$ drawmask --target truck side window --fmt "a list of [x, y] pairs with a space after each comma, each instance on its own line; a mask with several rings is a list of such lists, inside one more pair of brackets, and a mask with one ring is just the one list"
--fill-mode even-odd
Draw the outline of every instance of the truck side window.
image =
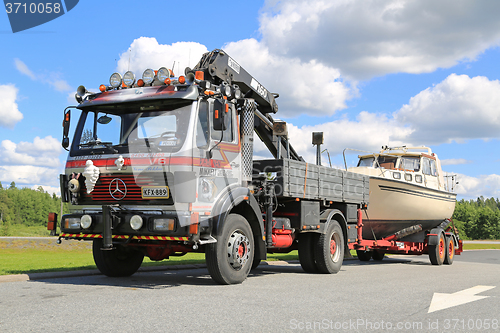
[[208, 135], [209, 131], [208, 126], [208, 102], [204, 101], [200, 101], [199, 107], [198, 118], [196, 128], [196, 143], [197, 147], [202, 148], [207, 147], [208, 143]]
[[[222, 141], [231, 142], [232, 142], [234, 137], [233, 134], [233, 112], [231, 107], [229, 107], [227, 113], [225, 113], [224, 119], [226, 126], [226, 130], [222, 131], [215, 131], [212, 127], [211, 134], [211, 138], [216, 141], [220, 141], [221, 140], [221, 136], [223, 133]], [[211, 107], [210, 114], [210, 119], [213, 119], [213, 110]]]

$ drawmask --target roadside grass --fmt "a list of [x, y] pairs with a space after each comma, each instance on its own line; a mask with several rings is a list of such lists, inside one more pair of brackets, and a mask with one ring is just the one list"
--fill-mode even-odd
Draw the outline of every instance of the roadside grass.
[[36, 225], [38, 226], [28, 226], [21, 224], [10, 224], [7, 228], [3, 225], [0, 229], [0, 236], [4, 236], [27, 237], [47, 237], [50, 235], [50, 231], [48, 231], [46, 226]]
[[[21, 274], [61, 271], [96, 269], [93, 259], [90, 243], [84, 242], [77, 242], [70, 246], [40, 244], [33, 240], [15, 240], [8, 243], [0, 241], [0, 275]], [[152, 261], [147, 257], [144, 259], [143, 266], [159, 266], [193, 264], [202, 264], [205, 262], [203, 253], [189, 253], [180, 257], [171, 256], [168, 260], [158, 261]], [[298, 260], [298, 251], [293, 251], [289, 253], [281, 253], [269, 254], [267, 261], [290, 260]], [[500, 244], [464, 244], [464, 250], [489, 249], [500, 249]], [[351, 254], [356, 258], [356, 252], [352, 249]]]

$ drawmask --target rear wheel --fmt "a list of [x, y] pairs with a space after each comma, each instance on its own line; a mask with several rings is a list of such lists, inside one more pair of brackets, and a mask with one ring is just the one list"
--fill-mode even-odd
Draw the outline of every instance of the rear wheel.
[[356, 250], [357, 256], [360, 261], [369, 261], [372, 257], [372, 251], [358, 250]]
[[433, 265], [442, 265], [444, 262], [446, 255], [446, 243], [445, 236], [443, 232], [440, 232], [438, 242], [436, 245], [429, 245], [429, 256], [430, 260]]
[[382, 261], [384, 259], [385, 255], [385, 253], [383, 252], [377, 251], [379, 250], [374, 250], [372, 254], [372, 258], [377, 261]]
[[444, 264], [449, 265], [451, 265], [453, 262], [455, 251], [455, 246], [453, 237], [446, 237], [446, 255], [444, 260]]
[[331, 220], [325, 233], [320, 235], [315, 247], [315, 255], [316, 263], [319, 272], [333, 274], [338, 272], [342, 266], [344, 255], [344, 239], [342, 229], [337, 220]]
[[206, 261], [208, 270], [213, 280], [220, 284], [235, 284], [242, 283], [247, 277], [254, 262], [254, 241], [251, 228], [246, 219], [240, 215], [236, 214], [230, 214], [223, 223], [221, 235], [217, 237], [217, 242], [208, 244], [206, 251]]
[[92, 249], [95, 263], [100, 272], [105, 275], [111, 277], [120, 277], [129, 276], [135, 273], [140, 267], [143, 261], [144, 254], [132, 248], [120, 245], [116, 245], [114, 249], [110, 250], [100, 250], [103, 246], [103, 239], [94, 239]]
[[314, 252], [314, 247], [317, 241], [318, 234], [314, 233], [301, 233], [298, 244], [298, 249], [299, 261], [304, 271], [308, 273], [318, 273], [318, 268], [315, 261]]

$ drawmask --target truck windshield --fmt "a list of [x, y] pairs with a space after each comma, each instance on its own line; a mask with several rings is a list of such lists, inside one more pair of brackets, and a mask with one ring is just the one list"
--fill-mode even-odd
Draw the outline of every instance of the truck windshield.
[[123, 114], [118, 113], [112, 114], [96, 111], [82, 112], [72, 145], [72, 152], [77, 155], [140, 152], [175, 152], [179, 150], [185, 141], [191, 112], [191, 102], [190, 104], [170, 109], [166, 107], [156, 111], [143, 111], [139, 110], [135, 113], [128, 112]]

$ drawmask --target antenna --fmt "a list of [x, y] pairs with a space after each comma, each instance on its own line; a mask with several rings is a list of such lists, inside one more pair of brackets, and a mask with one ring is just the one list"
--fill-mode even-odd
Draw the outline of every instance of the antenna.
[[129, 54], [128, 65], [128, 69], [127, 69], [129, 72], [130, 68], [130, 64], [131, 52], [131, 48], [129, 48]]
[[174, 71], [175, 61], [175, 59], [172, 66], [172, 72], [175, 73]]

